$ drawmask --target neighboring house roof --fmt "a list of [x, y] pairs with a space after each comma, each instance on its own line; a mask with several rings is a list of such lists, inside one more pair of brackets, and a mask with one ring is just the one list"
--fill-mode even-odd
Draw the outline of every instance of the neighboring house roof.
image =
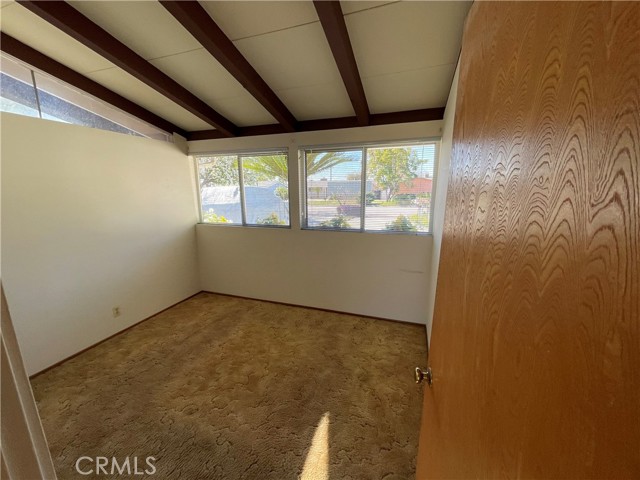
[[[255, 223], [274, 213], [282, 219], [288, 219], [288, 203], [276, 195], [276, 188], [284, 185], [277, 182], [268, 185], [256, 186], [245, 186], [245, 192], [246, 218], [248, 223]], [[219, 186], [215, 187], [206, 187], [202, 189], [202, 208], [204, 212], [213, 211], [217, 214], [223, 216], [236, 222], [240, 222], [240, 194], [238, 186]]]
[[413, 194], [430, 193], [432, 190], [432, 178], [415, 178], [410, 182], [408, 182], [401, 185], [398, 194]]

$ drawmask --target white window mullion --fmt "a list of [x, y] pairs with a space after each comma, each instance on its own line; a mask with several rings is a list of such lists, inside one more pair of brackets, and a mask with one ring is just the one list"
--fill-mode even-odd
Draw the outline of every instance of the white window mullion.
[[241, 211], [242, 225], [245, 226], [247, 225], [246, 214], [246, 207], [244, 187], [244, 182], [242, 164], [242, 157], [238, 154], [237, 159], [239, 175], [239, 189], [240, 197]]
[[360, 227], [361, 232], [365, 232], [365, 216], [366, 194], [366, 176], [367, 168], [366, 170], [367, 156], [367, 148], [363, 146], [362, 153], [362, 159], [361, 182], [361, 229]]
[[307, 154], [305, 150], [300, 150], [296, 155], [296, 160], [298, 163], [298, 178], [296, 179], [296, 183], [299, 187], [298, 200], [300, 206], [299, 210], [302, 215], [300, 222], [300, 229], [308, 227], [308, 202], [307, 169], [306, 167], [307, 163]]

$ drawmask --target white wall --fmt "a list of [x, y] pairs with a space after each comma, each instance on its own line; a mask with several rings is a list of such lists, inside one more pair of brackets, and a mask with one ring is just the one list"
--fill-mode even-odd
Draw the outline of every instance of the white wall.
[[445, 111], [439, 161], [436, 176], [436, 183], [434, 199], [436, 207], [433, 217], [433, 241], [429, 287], [427, 297], [427, 337], [430, 344], [435, 302], [439, 262], [444, 222], [445, 208], [452, 150], [452, 142], [459, 74], [459, 62], [455, 73]]
[[[17, 335], [29, 375], [39, 371], [199, 291], [196, 255], [195, 224], [197, 220], [193, 188], [192, 165], [188, 157], [172, 144], [82, 127], [2, 113], [2, 276]], [[113, 306], [120, 306], [121, 316], [112, 318]]]
[[197, 225], [201, 281], [204, 290], [379, 317], [419, 323], [424, 323], [426, 316], [425, 290], [430, 277], [431, 236], [373, 234], [216, 226], [210, 225]]
[[189, 153], [229, 152], [264, 148], [289, 147], [291, 222], [292, 230], [206, 225], [198, 225], [197, 230], [201, 286], [205, 290], [418, 323], [427, 323], [427, 295], [431, 279], [431, 236], [315, 231], [300, 230], [299, 203], [298, 148], [302, 146], [402, 140], [440, 137], [442, 121], [338, 130], [189, 142]]

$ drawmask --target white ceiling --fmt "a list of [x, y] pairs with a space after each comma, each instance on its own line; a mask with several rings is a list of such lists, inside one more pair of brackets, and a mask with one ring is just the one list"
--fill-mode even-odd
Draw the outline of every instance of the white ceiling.
[[[363, 10], [345, 16], [345, 20], [371, 112], [380, 113], [418, 108], [440, 107], [445, 105], [459, 52], [463, 24], [469, 5], [465, 2], [394, 2], [380, 7]], [[363, 2], [348, 2], [359, 4]]]
[[[471, 2], [383, 1], [343, 1], [341, 5], [371, 112], [379, 113], [445, 106], [460, 47], [463, 22]], [[306, 1], [219, 1], [201, 2], [204, 8], [298, 120], [353, 116], [354, 112], [312, 2]], [[71, 5], [237, 125], [244, 126], [276, 123], [274, 118], [156, 1], [71, 1]], [[16, 3], [2, 0], [0, 14], [0, 28], [6, 33], [189, 131], [211, 129], [209, 125]]]
[[312, 1], [288, 1], [284, 2], [272, 1], [206, 1], [201, 3], [205, 9], [230, 39], [234, 41], [245, 38], [269, 33], [319, 21]]

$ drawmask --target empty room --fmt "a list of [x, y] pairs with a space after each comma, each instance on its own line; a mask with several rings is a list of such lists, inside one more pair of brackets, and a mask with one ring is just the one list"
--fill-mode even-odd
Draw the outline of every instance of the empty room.
[[580, 479], [633, 480], [640, 473], [640, 2], [363, 1], [302, 0], [222, 1], [48, 1], [2, 0], [0, 4], [1, 275], [2, 311], [0, 477], [9, 480], [112, 478], [291, 480]]

